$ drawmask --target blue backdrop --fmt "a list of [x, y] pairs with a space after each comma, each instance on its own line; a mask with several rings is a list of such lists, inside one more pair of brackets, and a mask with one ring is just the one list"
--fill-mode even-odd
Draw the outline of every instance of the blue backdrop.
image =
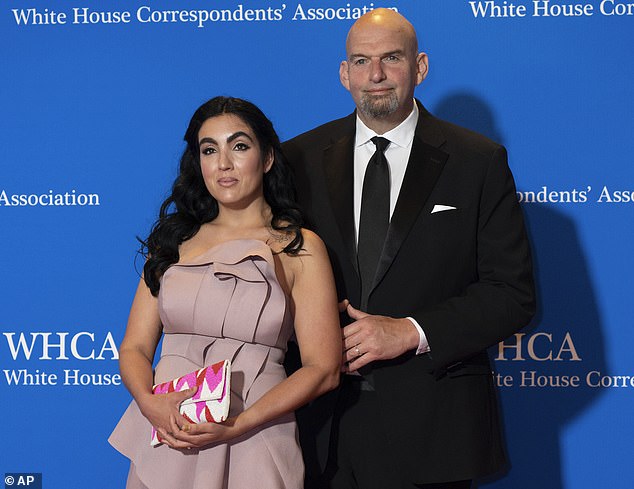
[[430, 74], [416, 95], [437, 115], [485, 134], [507, 145], [535, 254], [540, 311], [531, 328], [491, 350], [500, 394], [511, 466], [505, 477], [480, 482], [480, 488], [631, 488], [634, 391], [634, 308], [631, 296], [634, 289], [634, 116], [634, 5], [619, 0], [539, 1], [395, 0], [389, 3], [321, 0], [236, 1], [168, 0], [91, 1], [11, 0], [0, 7], [0, 55], [2, 60], [0, 134], [0, 198], [1, 268], [0, 359], [1, 473], [42, 473], [43, 488], [123, 488], [128, 462], [105, 441], [131, 398], [118, 378], [117, 351], [138, 277], [135, 267], [136, 235], [145, 236], [175, 175], [185, 127], [195, 107], [214, 95], [225, 94], [251, 99], [271, 117], [283, 140], [353, 110], [352, 101], [337, 79], [346, 32], [360, 12], [378, 6], [395, 7], [414, 23], [423, 49], [430, 55]]

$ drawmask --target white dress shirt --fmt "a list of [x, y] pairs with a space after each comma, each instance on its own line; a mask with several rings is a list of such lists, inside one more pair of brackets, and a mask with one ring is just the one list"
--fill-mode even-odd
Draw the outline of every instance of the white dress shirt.
[[[358, 239], [363, 183], [364, 177], [368, 163], [377, 148], [371, 140], [375, 136], [381, 136], [391, 141], [384, 153], [388, 163], [390, 179], [390, 218], [394, 211], [406, 170], [410, 155], [419, 113], [417, 105], [414, 100], [413, 110], [403, 122], [393, 129], [383, 134], [379, 135], [366, 126], [357, 115], [356, 122], [356, 132], [354, 150], [354, 187], [353, 191], [355, 235], [358, 243]], [[416, 320], [412, 317], [408, 317], [419, 332], [419, 343], [416, 354], [429, 352], [430, 348], [424, 332]]]

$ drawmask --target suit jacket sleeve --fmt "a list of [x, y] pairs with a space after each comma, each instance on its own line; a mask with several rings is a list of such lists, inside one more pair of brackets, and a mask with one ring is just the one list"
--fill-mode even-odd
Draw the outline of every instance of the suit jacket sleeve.
[[426, 355], [432, 369], [443, 368], [468, 358], [515, 333], [529, 322], [535, 310], [535, 302], [530, 251], [521, 209], [517, 199], [513, 178], [507, 163], [507, 155], [504, 147], [498, 145], [491, 155], [483, 177], [477, 210], [476, 254], [477, 280], [467, 285], [461, 294], [444, 300], [434, 305], [414, 311], [412, 315], [424, 329], [431, 348], [430, 354]]

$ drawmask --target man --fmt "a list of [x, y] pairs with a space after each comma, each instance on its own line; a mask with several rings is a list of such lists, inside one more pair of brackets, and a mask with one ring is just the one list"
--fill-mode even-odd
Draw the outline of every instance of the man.
[[[311, 477], [306, 486], [369, 489], [408, 488], [469, 488], [472, 480], [498, 471], [505, 463], [491, 369], [486, 349], [527, 325], [534, 313], [534, 289], [529, 246], [504, 148], [482, 136], [432, 117], [414, 97], [414, 89], [427, 77], [428, 55], [419, 52], [415, 30], [405, 18], [390, 9], [376, 9], [361, 17], [350, 29], [346, 43], [347, 59], [340, 65], [340, 80], [355, 102], [356, 112], [285, 142], [284, 150], [294, 168], [299, 199], [308, 220], [327, 245], [335, 273], [339, 297], [351, 323], [343, 327], [343, 383], [336, 400], [327, 399], [298, 415], [308, 471], [323, 472], [320, 482]], [[325, 403], [336, 403], [331, 424], [325, 417]]]

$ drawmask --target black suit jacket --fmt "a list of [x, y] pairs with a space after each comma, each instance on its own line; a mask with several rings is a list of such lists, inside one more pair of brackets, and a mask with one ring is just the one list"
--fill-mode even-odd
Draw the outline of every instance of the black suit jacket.
[[[486, 349], [523, 328], [533, 316], [535, 304], [530, 251], [505, 148], [473, 132], [432, 117], [418, 101], [420, 113], [411, 153], [366, 312], [395, 317], [414, 317], [423, 328], [432, 352], [416, 357], [413, 351], [396, 359], [372, 363], [372, 380], [385, 412], [379, 421], [390, 434], [390, 450], [394, 450], [402, 462], [402, 469], [417, 483], [469, 479], [496, 472], [505, 462], [494, 384]], [[330, 122], [285, 143], [283, 149], [294, 170], [299, 201], [310, 225], [326, 243], [333, 266], [339, 299], [347, 298], [358, 308], [360, 297], [360, 280], [357, 272], [353, 212], [353, 149], [356, 117], [354, 113], [348, 117]], [[327, 446], [329, 423], [324, 421], [324, 407], [317, 402], [298, 417], [307, 459], [307, 473], [314, 467], [312, 440]], [[318, 448], [318, 459], [322, 465], [326, 457]], [[438, 212], [438, 205], [456, 207]]]

